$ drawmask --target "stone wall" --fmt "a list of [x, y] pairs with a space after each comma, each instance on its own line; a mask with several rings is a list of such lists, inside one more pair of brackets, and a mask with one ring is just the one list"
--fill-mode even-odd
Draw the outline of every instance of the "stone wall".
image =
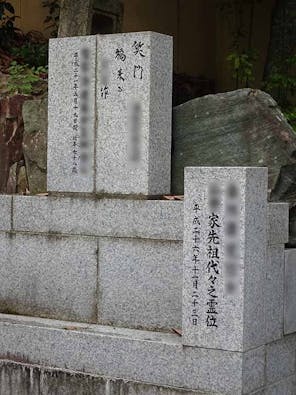
[[[114, 325], [132, 328], [158, 329], [169, 331], [173, 328], [180, 329], [182, 325], [183, 205], [181, 201], [151, 201], [112, 199], [96, 200], [89, 198], [1, 196], [1, 206], [3, 217], [0, 238], [1, 261], [0, 270], [0, 308], [2, 313], [22, 314], [57, 319]], [[268, 332], [273, 339], [283, 332], [282, 312], [283, 308], [283, 293], [282, 284], [284, 272], [283, 257], [284, 246], [287, 236], [287, 222], [283, 220], [287, 214], [287, 205], [283, 203], [269, 203], [269, 243], [271, 274], [266, 283], [266, 293], [271, 307]]]
[[[180, 394], [187, 390], [191, 393], [230, 394], [295, 394], [295, 352], [296, 348], [294, 302], [295, 284], [292, 280], [296, 266], [296, 250], [286, 250], [286, 265], [284, 258], [284, 245], [288, 237], [288, 205], [283, 203], [268, 203], [268, 255], [264, 287], [266, 327], [266, 337], [263, 345], [244, 352], [184, 346], [182, 328], [183, 202], [159, 200], [104, 199], [57, 196], [2, 196], [0, 207], [0, 272], [1, 386], [3, 393], [18, 393], [18, 388], [36, 393], [49, 394], [52, 388], [60, 388], [63, 380], [65, 394], [77, 387], [77, 394], [81, 393], [81, 381], [92, 391], [100, 389], [101, 393], [117, 394], [120, 389], [132, 394]], [[103, 377], [111, 377], [110, 382]]]

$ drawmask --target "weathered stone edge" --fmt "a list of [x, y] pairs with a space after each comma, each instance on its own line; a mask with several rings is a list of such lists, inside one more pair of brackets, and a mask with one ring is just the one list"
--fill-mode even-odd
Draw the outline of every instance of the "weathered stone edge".
[[[179, 201], [151, 200], [97, 199], [88, 199], [64, 197], [18, 196], [0, 195], [0, 201], [2, 217], [0, 221], [0, 231], [9, 231], [39, 233], [50, 233], [104, 237], [142, 238], [147, 239], [183, 241], [183, 202]], [[289, 205], [285, 203], [269, 203], [267, 220], [268, 236], [268, 244], [271, 245], [288, 243], [289, 234]], [[84, 214], [72, 217], [73, 222], [69, 223], [69, 215], [75, 214], [75, 205], [84, 207], [89, 213], [89, 217], [94, 220], [90, 223]], [[113, 218], [107, 215], [100, 224], [100, 211], [104, 210], [104, 205], [108, 206]], [[59, 213], [55, 212], [58, 207], [65, 217], [63, 223]]]

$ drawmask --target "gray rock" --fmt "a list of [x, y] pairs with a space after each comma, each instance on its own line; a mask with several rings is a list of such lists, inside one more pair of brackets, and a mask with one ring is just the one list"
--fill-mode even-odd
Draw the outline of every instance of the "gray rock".
[[41, 100], [34, 100], [25, 102], [23, 106], [24, 131], [23, 140], [23, 149], [29, 186], [29, 191], [34, 194], [42, 192], [46, 192], [46, 183], [47, 179], [46, 175], [47, 169], [47, 107], [48, 103], [46, 98]]
[[15, 163], [10, 167], [9, 172], [9, 174], [7, 182], [7, 186], [6, 190], [8, 194], [15, 194], [17, 190], [17, 167], [18, 165], [19, 164]]
[[27, 176], [26, 166], [24, 166], [25, 162], [26, 161], [22, 160], [18, 162], [13, 164], [10, 168], [9, 176], [7, 184], [7, 193], [10, 194], [25, 194], [29, 189], [28, 183]]
[[24, 194], [29, 190], [27, 173], [26, 166], [21, 166], [18, 168], [17, 181], [17, 192], [20, 194]]
[[31, 97], [27, 95], [17, 95], [19, 94], [9, 97], [3, 97], [0, 101], [1, 110], [0, 119], [0, 193], [7, 193], [7, 183], [9, 175], [9, 170], [12, 165], [22, 160], [23, 156], [22, 144], [24, 124], [23, 125], [22, 110], [23, 103], [27, 100], [31, 99]]
[[62, 37], [85, 36], [91, 33], [91, 21], [93, 13], [93, 1], [87, 0], [77, 0], [73, 2], [69, 0], [64, 0], [60, 2], [59, 26], [58, 31], [58, 36]]
[[274, 188], [281, 166], [295, 162], [296, 136], [292, 129], [285, 119], [274, 100], [267, 94], [259, 90], [243, 89], [235, 91], [206, 96], [192, 100], [173, 109], [173, 143], [172, 166], [172, 193], [177, 194], [183, 194], [183, 172], [185, 166], [267, 166], [269, 170], [269, 189]]

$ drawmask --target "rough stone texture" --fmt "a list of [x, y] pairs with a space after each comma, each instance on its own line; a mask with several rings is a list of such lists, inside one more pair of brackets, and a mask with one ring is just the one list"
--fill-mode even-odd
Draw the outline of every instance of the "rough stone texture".
[[[92, 27], [91, 34], [103, 34], [118, 33], [122, 32], [123, 14], [126, 9], [126, 5], [123, 4], [123, 0], [93, 0], [93, 8], [94, 14], [92, 22]], [[112, 19], [112, 23], [107, 26], [101, 23], [101, 18], [102, 14], [107, 16], [108, 18]]]
[[284, 245], [279, 245], [275, 246], [269, 246], [267, 252], [266, 280], [264, 293], [265, 301], [265, 307], [266, 315], [265, 319], [266, 327], [266, 343], [268, 343], [282, 338], [284, 329], [283, 321], [284, 315], [283, 309], [284, 303], [284, 259], [285, 261], [284, 252]]
[[[296, 163], [291, 163], [293, 164], [288, 164], [281, 167], [279, 176], [276, 183], [274, 188], [271, 193], [270, 199], [273, 201], [284, 201], [292, 203], [295, 201], [295, 194], [296, 190], [295, 185], [295, 177]], [[294, 155], [295, 158], [295, 152]]]
[[269, 188], [273, 188], [282, 165], [295, 162], [292, 155], [296, 148], [296, 137], [291, 127], [287, 122], [273, 99], [267, 94], [258, 90], [243, 89], [235, 91], [201, 97], [174, 108], [173, 115], [173, 145], [172, 168], [172, 193], [177, 194], [183, 194], [183, 171], [186, 166], [268, 166], [269, 172]]
[[[267, 192], [267, 168], [185, 168], [184, 232], [183, 332], [183, 343], [187, 345], [241, 351], [262, 345], [265, 341], [265, 322], [264, 289], [266, 264]], [[212, 213], [219, 216], [218, 226], [210, 227]], [[219, 239], [215, 239], [215, 243], [209, 241], [211, 231], [215, 231]], [[209, 257], [209, 245], [213, 249], [218, 246], [218, 252]], [[226, 230], [234, 227], [235, 231], [227, 236]], [[217, 207], [211, 209], [210, 205], [214, 198]], [[213, 298], [216, 305], [208, 304]], [[194, 264], [194, 255], [197, 259]], [[211, 327], [209, 323], [216, 325]], [[196, 204], [198, 208], [195, 212]], [[232, 210], [230, 215], [230, 205]]]
[[48, 103], [46, 98], [42, 100], [34, 100], [25, 102], [23, 106], [24, 133], [23, 138], [23, 149], [25, 160], [29, 187], [29, 191], [34, 194], [35, 193], [45, 192], [47, 188], [46, 183], [46, 173], [47, 167], [46, 163], [47, 159], [47, 109]]
[[93, 8], [93, 0], [75, 0], [75, 2], [68, 0], [61, 0], [60, 5], [59, 26], [58, 33], [58, 37], [64, 37], [83, 36], [87, 35], [91, 33], [91, 20]]
[[[149, 383], [156, 385], [178, 387], [203, 391], [212, 393], [237, 395], [242, 393], [242, 384], [246, 385], [249, 390], [254, 391], [261, 380], [256, 372], [252, 375], [246, 371], [242, 374], [242, 366], [252, 370], [256, 364], [250, 362], [251, 354], [248, 355], [248, 362], [245, 362], [245, 357], [242, 353], [182, 346], [181, 339], [178, 335], [123, 329], [92, 325], [86, 327], [82, 324], [70, 323], [48, 320], [2, 315], [0, 325], [1, 334], [0, 341], [1, 358], [19, 362], [79, 371], [110, 377], [119, 377], [125, 380], [137, 381]], [[259, 363], [259, 354], [257, 350], [252, 350], [255, 360]], [[264, 363], [263, 359], [258, 366]], [[254, 383], [249, 381], [255, 378]]]
[[[49, 46], [49, 64], [48, 135], [48, 176], [47, 183], [49, 191], [58, 192], [94, 192], [94, 152], [95, 98], [95, 74], [96, 52], [96, 36], [87, 36], [85, 37], [75, 37], [51, 39]], [[78, 54], [79, 67], [75, 65], [74, 53]], [[74, 81], [77, 77], [78, 82]]]
[[254, 349], [244, 353], [242, 369], [243, 385], [243, 389], [242, 393], [246, 394], [252, 391], [265, 385], [265, 347], [263, 346], [256, 349]]
[[284, 330], [285, 334], [296, 332], [296, 249], [286, 249], [285, 252], [285, 283], [284, 290], [285, 288], [284, 303]]
[[285, 336], [282, 340], [266, 345], [266, 384], [276, 383], [276, 382], [284, 379], [294, 374], [295, 376], [295, 354], [296, 342], [295, 335], [291, 335], [289, 336]]
[[295, 374], [273, 385], [267, 387], [263, 393], [261, 394], [264, 395], [295, 395], [296, 391], [296, 378]]
[[19, 162], [23, 157], [22, 146], [23, 130], [22, 107], [23, 103], [30, 98], [30, 96], [16, 95], [15, 96], [3, 98], [0, 101], [0, 175], [0, 193], [7, 193], [7, 184], [10, 168], [13, 164]]
[[276, 201], [284, 201], [290, 203], [289, 220], [289, 247], [296, 247], [296, 205], [295, 201], [296, 191], [296, 163], [292, 164], [286, 165], [281, 168], [280, 174], [274, 189], [271, 195], [271, 200]]
[[101, 236], [144, 238], [170, 240], [183, 240], [183, 202], [174, 201], [113, 199], [98, 199], [55, 197], [48, 197], [14, 196], [14, 230], [21, 231], [73, 234], [79, 234]]
[[29, 187], [28, 185], [26, 167], [22, 165], [18, 167], [17, 172], [17, 183], [16, 188], [17, 186], [17, 192], [20, 194], [24, 194], [28, 191]]
[[22, 364], [8, 361], [0, 361], [0, 374], [1, 378], [0, 385], [0, 394], [7, 395], [77, 395], [105, 395], [109, 394], [114, 395], [161, 395], [201, 395], [201, 392], [166, 387], [128, 381], [120, 379], [112, 379], [71, 371], [46, 368], [26, 364]]
[[27, 178], [27, 175], [26, 168], [24, 165], [24, 160], [21, 161], [17, 163], [15, 163], [10, 167], [9, 176], [7, 183], [7, 193], [10, 194], [25, 194], [29, 189]]
[[96, 322], [96, 298], [97, 286], [96, 282], [97, 268], [97, 259], [96, 255], [97, 245], [96, 240], [88, 238], [67, 238], [52, 236], [36, 236], [4, 233], [0, 235], [0, 311], [15, 314], [19, 314], [88, 322]]
[[9, 172], [9, 174], [6, 186], [6, 191], [8, 194], [12, 194], [16, 193], [17, 187], [17, 171], [18, 165], [19, 164], [15, 163], [10, 167]]
[[269, 203], [268, 206], [268, 245], [284, 244], [288, 242], [289, 238], [289, 205], [286, 203]]
[[183, 251], [181, 242], [155, 241], [120, 239], [100, 239], [99, 244], [99, 311], [98, 316], [100, 322], [120, 326], [149, 328], [153, 329], [158, 328], [166, 329], [181, 328], [182, 324], [182, 257]]
[[98, 122], [96, 144], [96, 192], [112, 194], [132, 194], [155, 195], [170, 193], [171, 151], [172, 64], [172, 37], [152, 32], [138, 32], [134, 33], [115, 34], [98, 36], [97, 60], [98, 64], [97, 75], [97, 116]]
[[7, 195], [0, 195], [0, 231], [9, 231], [11, 228], [11, 211], [12, 201], [12, 197]]

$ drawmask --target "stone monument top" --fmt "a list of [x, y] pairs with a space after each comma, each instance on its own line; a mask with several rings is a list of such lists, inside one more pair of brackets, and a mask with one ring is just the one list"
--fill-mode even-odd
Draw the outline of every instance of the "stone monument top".
[[171, 142], [172, 78], [172, 37], [152, 32], [128, 33], [52, 39], [49, 48], [49, 120], [48, 143], [48, 192], [78, 192], [103, 194], [144, 195], [161, 195], [170, 193]]

